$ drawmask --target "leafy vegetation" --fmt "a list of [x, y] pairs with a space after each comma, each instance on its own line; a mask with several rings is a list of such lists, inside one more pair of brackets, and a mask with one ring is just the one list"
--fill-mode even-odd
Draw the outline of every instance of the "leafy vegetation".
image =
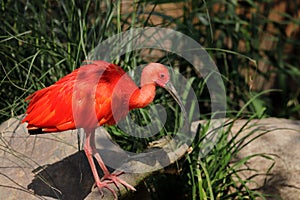
[[[0, 94], [0, 122], [24, 113], [26, 108], [25, 98], [34, 91], [50, 85], [80, 66], [92, 49], [100, 42], [123, 31], [141, 27], [167, 27], [183, 33], [197, 41], [205, 48], [217, 65], [223, 77], [227, 95], [227, 116], [234, 119], [241, 118], [260, 118], [270, 116], [300, 119], [300, 91], [299, 44], [299, 19], [296, 18], [299, 7], [298, 1], [288, 0], [283, 10], [279, 5], [280, 1], [267, 0], [227, 1], [216, 0], [206, 1], [179, 0], [149, 1], [108, 1], [88, 0], [56, 1], [52, 0], [36, 1], [25, 1], [1, 0], [0, 5], [0, 17], [1, 21], [0, 32]], [[239, 168], [246, 160], [242, 160], [232, 165], [231, 161], [240, 149], [236, 141], [227, 140], [230, 126], [215, 147], [206, 158], [198, 159], [197, 150], [186, 157], [181, 174], [182, 184], [177, 183], [182, 190], [181, 197], [188, 199], [252, 199], [262, 195], [255, 191], [251, 191], [246, 184], [248, 180], [236, 179]], [[139, 65], [152, 61], [160, 62], [169, 65], [186, 77], [196, 94], [201, 112], [199, 119], [210, 119], [210, 95], [204, 82], [193, 68], [184, 59], [170, 53], [156, 54], [152, 57], [142, 51], [129, 52], [114, 60], [126, 70], [132, 69]], [[171, 133], [178, 128], [179, 121], [178, 108], [166, 96], [164, 91], [160, 90], [155, 101], [168, 106], [168, 120], [165, 127], [159, 136]], [[135, 138], [129, 137], [116, 127], [107, 128], [123, 148], [133, 151], [140, 151], [146, 147], [149, 141], [158, 138], [142, 139], [138, 142]], [[137, 118], [141, 126], [150, 122], [146, 109], [130, 113]], [[166, 174], [147, 180], [156, 187]], [[194, 149], [201, 148], [196, 140], [193, 144]], [[205, 128], [199, 131], [200, 135], [205, 133]], [[162, 197], [154, 193], [153, 199]], [[222, 158], [220, 163], [217, 158]]]

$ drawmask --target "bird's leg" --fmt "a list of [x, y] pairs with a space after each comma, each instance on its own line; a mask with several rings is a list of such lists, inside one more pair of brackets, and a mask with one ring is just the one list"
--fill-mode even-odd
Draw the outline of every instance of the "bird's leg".
[[95, 132], [92, 132], [91, 137], [91, 146], [93, 155], [97, 161], [99, 165], [103, 171], [104, 175], [101, 180], [109, 180], [115, 184], [118, 189], [118, 183], [122, 184], [122, 185], [131, 190], [136, 191], [136, 189], [132, 186], [123, 180], [117, 177], [123, 173], [124, 172], [114, 173], [110, 173], [106, 166], [105, 165], [101, 157], [97, 151], [95, 144]]
[[[95, 183], [98, 188], [101, 195], [102, 197], [103, 195], [102, 189], [105, 188], [106, 188], [112, 192], [115, 198], [116, 199], [117, 199], [117, 195], [115, 191], [109, 187], [109, 182], [105, 181], [101, 181], [98, 174], [94, 161], [92, 156], [93, 154], [93, 149], [91, 146], [91, 136], [93, 139], [94, 131], [90, 131], [92, 132], [86, 132], [86, 136], [85, 140], [84, 149], [86, 155], [90, 166], [94, 177]], [[100, 164], [101, 168], [103, 167]], [[104, 163], [103, 164], [105, 167]]]

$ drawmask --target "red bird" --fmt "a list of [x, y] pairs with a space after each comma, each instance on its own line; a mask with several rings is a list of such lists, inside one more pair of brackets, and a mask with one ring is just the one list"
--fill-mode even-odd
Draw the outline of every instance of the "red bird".
[[[182, 103], [170, 81], [170, 76], [168, 70], [164, 65], [157, 63], [149, 63], [143, 70], [141, 76], [141, 85], [140, 89], [125, 72], [123, 69], [116, 65], [103, 61], [97, 60], [83, 66], [75, 70], [71, 73], [67, 75], [54, 84], [38, 91], [26, 98], [29, 102], [25, 118], [21, 121], [29, 123], [27, 127], [30, 134], [65, 131], [79, 128], [83, 128], [85, 132], [85, 139], [84, 150], [87, 157], [97, 186], [101, 194], [103, 188], [109, 189], [117, 199], [116, 192], [108, 186], [112, 183], [117, 184], [119, 183], [132, 190], [136, 189], [118, 177], [119, 173], [115, 174], [110, 173], [101, 158], [95, 147], [95, 129], [99, 126], [106, 124], [113, 125], [128, 114], [129, 110], [144, 107], [153, 101], [155, 94], [156, 85], [162, 87], [169, 91], [170, 93], [180, 105], [183, 109]], [[104, 175], [100, 180], [94, 162], [93, 155], [103, 171]]]

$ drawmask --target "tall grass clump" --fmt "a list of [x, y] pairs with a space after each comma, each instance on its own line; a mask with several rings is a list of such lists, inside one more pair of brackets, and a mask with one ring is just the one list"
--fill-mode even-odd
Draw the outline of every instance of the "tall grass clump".
[[25, 109], [24, 104], [24, 98], [34, 91], [50, 85], [62, 77], [80, 66], [87, 53], [102, 40], [115, 33], [116, 25], [110, 20], [113, 20], [113, 5], [101, 3], [101, 1], [28, 1], [2, 1], [0, 16], [2, 23], [0, 30], [1, 78], [0, 76], [1, 94], [0, 105], [1, 121], [20, 114], [24, 113]]
[[[289, 7], [282, 11], [276, 10], [278, 2], [260, 1], [248, 1], [244, 2], [236, 1], [227, 2], [219, 1], [145, 1], [130, 2], [78, 1], [67, 1], [69, 2], [51, 1], [36, 2], [26, 1], [2, 1], [0, 15], [2, 22], [0, 30], [1, 76], [1, 99], [0, 103], [1, 121], [23, 113], [25, 109], [23, 99], [35, 90], [40, 89], [53, 83], [63, 76], [80, 66], [88, 53], [100, 42], [113, 35], [132, 28], [150, 26], [170, 27], [193, 38], [206, 48], [227, 80], [226, 84], [228, 99], [228, 106], [231, 111], [239, 110], [249, 98], [264, 90], [276, 89], [255, 100], [248, 109], [249, 114], [259, 112], [264, 116], [273, 116], [299, 118], [299, 84], [298, 79], [300, 75], [298, 64], [300, 59], [296, 54], [299, 44], [297, 37], [299, 24], [294, 19], [298, 4], [294, 2], [295, 8]], [[186, 76], [195, 77], [199, 76], [188, 63], [181, 59], [168, 55], [156, 59], [155, 61], [166, 62], [173, 66], [179, 65], [179, 71]], [[128, 52], [123, 57], [115, 60], [126, 69], [144, 62], [138, 52]], [[208, 96], [202, 100], [200, 105], [204, 111], [209, 111], [209, 101]]]

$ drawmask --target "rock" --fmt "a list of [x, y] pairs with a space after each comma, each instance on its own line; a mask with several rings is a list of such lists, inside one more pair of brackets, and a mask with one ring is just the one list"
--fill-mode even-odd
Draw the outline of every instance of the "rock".
[[[60, 133], [51, 133], [36, 135], [29, 135], [26, 128], [26, 124], [20, 124], [20, 119], [11, 119], [0, 125], [0, 166], [1, 170], [0, 175], [0, 193], [2, 198], [9, 199], [41, 199], [69, 199], [76, 200], [100, 198], [100, 194], [97, 188], [93, 188], [94, 180], [87, 160], [83, 151], [78, 151], [78, 147], [82, 147], [82, 142], [78, 142], [78, 136], [83, 139], [83, 132], [73, 131], [67, 131]], [[124, 161], [124, 163], [120, 163], [120, 168], [129, 171], [138, 171], [144, 168], [162, 168], [161, 163], [149, 161], [149, 156], [141, 154], [137, 154]], [[97, 138], [96, 136], [97, 149], [102, 151], [106, 154], [103, 158], [104, 162], [108, 159], [115, 159], [122, 154], [116, 155], [117, 146], [112, 144], [108, 133], [102, 127], [96, 130]], [[184, 144], [179, 147], [174, 149], [163, 148], [162, 154], [157, 154], [155, 150], [152, 155], [157, 156], [165, 155], [167, 159], [167, 163], [173, 163], [179, 158], [183, 156], [189, 147]], [[123, 180], [134, 186], [151, 174], [150, 170], [143, 173], [125, 173], [118, 176]], [[120, 185], [119, 190], [113, 184], [111, 188], [117, 191], [123, 196], [130, 192]], [[103, 190], [105, 199], [113, 199], [112, 193], [106, 189]], [[99, 175], [103, 175], [100, 169], [98, 169]], [[97, 140], [101, 141], [100, 146]]]
[[43, 196], [46, 199], [62, 199], [66, 196], [70, 199], [82, 199], [90, 193], [93, 183], [93, 178], [83, 151], [78, 151], [77, 142], [77, 131], [67, 131], [60, 134], [54, 134], [29, 135], [25, 124], [20, 124], [20, 120], [16, 119], [10, 119], [0, 126], [1, 141], [0, 139], [0, 166], [1, 170], [0, 177], [0, 190], [1, 198], [8, 199], [40, 199], [39, 196]]
[[[247, 185], [252, 189], [259, 191], [270, 196], [267, 197], [268, 200], [276, 200], [280, 199], [287, 200], [298, 200], [300, 196], [300, 121], [274, 118], [265, 118], [267, 119], [255, 120], [226, 120], [226, 124], [233, 125], [230, 129], [230, 135], [229, 140], [234, 137], [237, 136], [234, 141], [239, 142], [241, 146], [245, 145], [238, 153], [232, 162], [240, 160], [249, 156], [253, 156], [242, 168], [247, 170], [240, 171], [239, 174], [244, 180], [250, 179], [254, 181]], [[205, 125], [206, 121], [197, 121], [192, 124], [192, 128], [196, 129], [199, 124]], [[224, 129], [226, 131], [226, 125]]]
[[[273, 160], [268, 159], [261, 157], [255, 157], [249, 160], [247, 164], [249, 168], [252, 168], [258, 171], [247, 172], [242, 175], [247, 178], [255, 174], [262, 174], [253, 179], [258, 183], [250, 185], [253, 188], [259, 188], [259, 190], [266, 194], [270, 194], [273, 195], [267, 199], [273, 200], [277, 199], [290, 200], [296, 200], [300, 199], [300, 121], [274, 118], [266, 118], [268, 119], [257, 120], [253, 120], [244, 128], [239, 137], [240, 138], [253, 131], [253, 134], [246, 142], [255, 137], [260, 135], [262, 135], [248, 145], [239, 152], [238, 157], [243, 158], [250, 155], [263, 153], [269, 155]], [[237, 133], [247, 122], [247, 120], [239, 120], [234, 123], [233, 127], [231, 130], [233, 134]], [[274, 164], [275, 164], [271, 170], [265, 175], [267, 170]]]
[[[57, 134], [28, 135], [25, 124], [20, 124], [20, 119], [11, 119], [0, 125], [0, 190], [1, 198], [6, 199], [83, 199], [96, 199], [99, 195], [97, 189], [93, 189], [94, 180], [86, 158], [82, 150], [82, 143], [78, 143], [78, 136], [78, 131], [68, 131]], [[249, 133], [254, 132], [248, 140], [260, 134], [262, 135], [243, 148], [235, 159], [240, 159], [256, 153], [265, 153], [274, 159], [275, 164], [266, 177], [265, 172], [273, 164], [273, 160], [256, 157], [249, 160], [246, 166], [259, 170], [240, 174], [246, 178], [258, 173], [262, 175], [254, 177], [257, 183], [249, 186], [253, 188], [258, 188], [265, 193], [274, 194], [269, 199], [285, 199], [290, 200], [299, 199], [300, 193], [300, 121], [296, 121], [283, 119], [270, 118], [259, 120], [253, 120], [244, 127], [248, 120], [236, 120], [231, 130], [233, 136], [243, 128], [243, 129], [237, 140]], [[152, 173], [147, 173], [143, 174], [125, 174], [121, 175], [123, 179], [134, 185], [136, 185], [147, 176]], [[176, 161], [176, 154], [184, 155], [187, 147], [183, 146], [176, 151], [168, 154], [171, 163]], [[141, 160], [131, 160], [126, 163], [125, 167], [138, 167], [143, 166]], [[112, 197], [110, 192], [105, 191], [106, 199], [111, 199]], [[121, 194], [127, 193], [125, 189], [121, 189]], [[83, 134], [79, 133], [81, 139]], [[112, 148], [110, 154], [113, 155]], [[194, 125], [200, 122], [195, 122]]]

